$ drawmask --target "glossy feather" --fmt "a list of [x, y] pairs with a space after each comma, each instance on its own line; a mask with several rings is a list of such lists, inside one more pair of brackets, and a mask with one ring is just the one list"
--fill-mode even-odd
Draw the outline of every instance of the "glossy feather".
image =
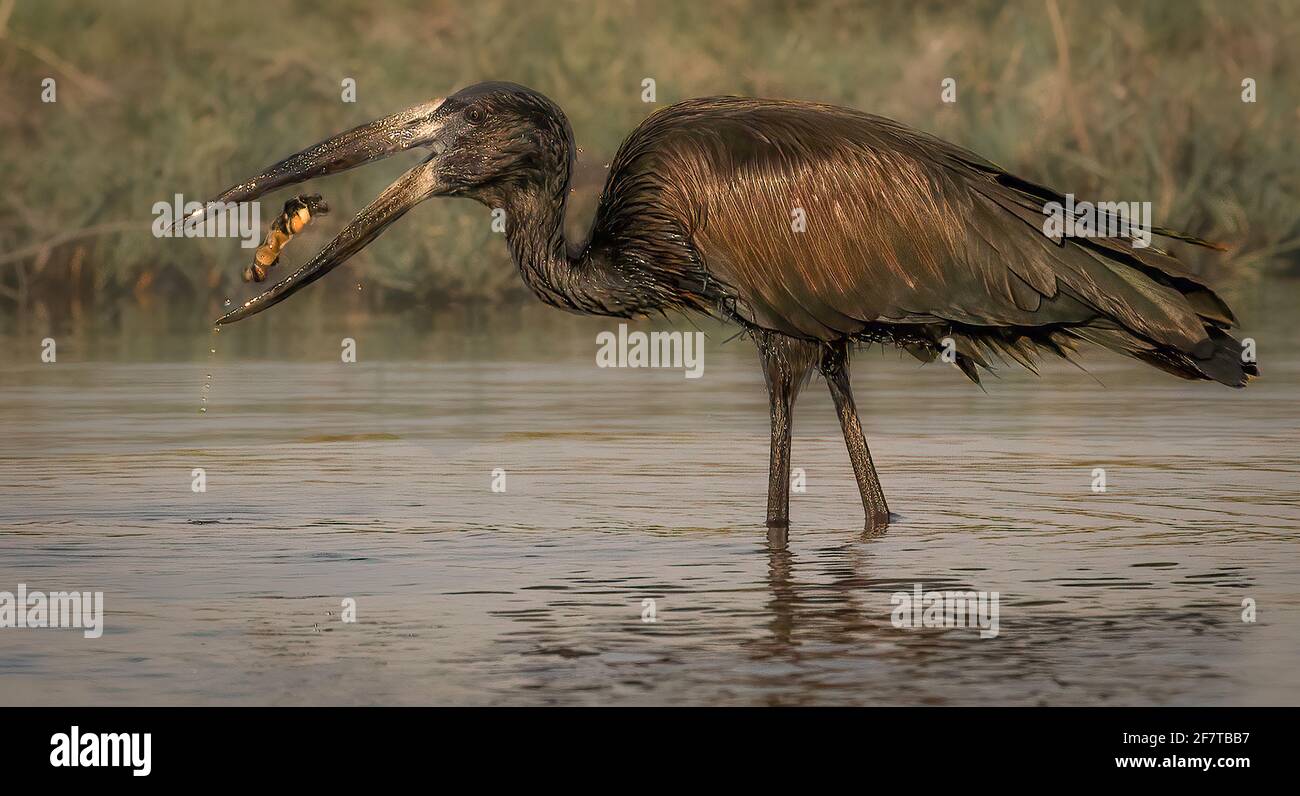
[[[884, 118], [833, 106], [799, 102], [719, 97], [686, 101], [653, 113], [623, 144], [612, 166], [590, 242], [593, 250], [628, 267], [659, 269], [657, 283], [672, 289], [684, 307], [712, 307], [755, 327], [809, 340], [890, 340], [925, 358], [934, 356], [946, 336], [956, 341], [961, 370], [977, 380], [975, 365], [988, 366], [990, 356], [1031, 366], [1040, 352], [1067, 355], [1079, 339], [1147, 361], [1177, 375], [1242, 386], [1256, 368], [1240, 362], [1238, 342], [1223, 331], [1236, 322], [1226, 304], [1171, 254], [1115, 238], [1054, 240], [1043, 233], [1043, 202], [1064, 200], [1059, 193], [1012, 175], [962, 148]], [[1156, 227], [1156, 233], [1208, 246], [1198, 239]], [[795, 231], [795, 211], [803, 212], [807, 229]]]

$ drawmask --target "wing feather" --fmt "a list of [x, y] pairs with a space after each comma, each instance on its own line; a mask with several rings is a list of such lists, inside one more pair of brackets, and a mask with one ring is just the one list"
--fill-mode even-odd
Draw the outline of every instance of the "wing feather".
[[[1054, 239], [1043, 233], [1044, 202], [1063, 200], [1055, 191], [1009, 174], [971, 152], [882, 117], [827, 105], [741, 98], [708, 98], [679, 104], [651, 115], [626, 142], [614, 162], [603, 205], [636, 202], [686, 239], [700, 268], [733, 300], [736, 313], [755, 326], [803, 338], [830, 341], [858, 335], [883, 324], [917, 328], [917, 338], [933, 338], [935, 331], [961, 325], [966, 342], [958, 364], [969, 374], [975, 364], [986, 365], [985, 351], [1030, 367], [1035, 346], [1067, 356], [1069, 337], [1099, 342], [1167, 368], [1198, 368], [1180, 358], [1207, 359], [1232, 338], [1216, 332], [1236, 322], [1228, 308], [1202, 281], [1168, 253], [1117, 238]], [[1060, 334], [1060, 330], [1092, 325], [1098, 328], [1086, 334]], [[1154, 231], [1200, 244], [1205, 242], [1158, 228]], [[1160, 345], [1175, 350], [1152, 355]]]

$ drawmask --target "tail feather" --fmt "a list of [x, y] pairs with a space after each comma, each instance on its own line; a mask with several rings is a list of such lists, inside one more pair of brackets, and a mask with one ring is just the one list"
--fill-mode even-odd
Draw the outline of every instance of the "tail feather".
[[1223, 252], [1227, 252], [1227, 247], [1223, 245], [1205, 240], [1201, 238], [1162, 227], [1154, 226], [1150, 229], [1153, 233], [1167, 238], [1175, 239], [1199, 246]]
[[1235, 388], [1244, 387], [1250, 379], [1259, 375], [1257, 364], [1244, 360], [1244, 349], [1239, 341], [1218, 329], [1209, 329], [1209, 345], [1197, 353], [1186, 352], [1171, 346], [1154, 343], [1136, 336], [1119, 326], [1103, 324], [1094, 324], [1067, 329], [1067, 334], [1147, 363], [1181, 378], [1211, 380]]
[[[1127, 237], [1101, 237], [1064, 240], [1056, 253], [1057, 281], [1064, 293], [1097, 310], [1097, 317], [1083, 324], [1064, 324], [1052, 330], [1021, 330], [1039, 345], [1069, 358], [1061, 349], [1063, 339], [1084, 340], [1142, 361], [1183, 378], [1209, 380], [1240, 388], [1259, 373], [1256, 363], [1247, 360], [1241, 343], [1226, 331], [1238, 323], [1229, 306], [1197, 275], [1170, 253], [1154, 246], [1140, 246]], [[1013, 190], [992, 196], [1003, 208], [1033, 208], [1034, 200], [1061, 199], [1054, 190], [1003, 174], [997, 182]], [[1224, 246], [1158, 225], [1151, 232], [1160, 236], [1224, 252]]]
[[993, 372], [993, 360], [1006, 364], [1017, 364], [1038, 375], [1037, 363], [1043, 355], [1057, 356], [1082, 369], [1076, 355], [1079, 342], [1092, 344], [1136, 359], [1178, 377], [1190, 380], [1208, 380], [1240, 389], [1259, 374], [1258, 364], [1247, 360], [1242, 342], [1214, 326], [1206, 326], [1208, 340], [1191, 351], [1147, 339], [1108, 319], [1099, 319], [1087, 324], [1054, 327], [1024, 328], [996, 327], [964, 328], [959, 332], [950, 327], [934, 327], [928, 330], [932, 339], [923, 344], [912, 342], [903, 347], [921, 361], [933, 361], [943, 349], [945, 337], [954, 340], [956, 349], [952, 362], [974, 383], [980, 384], [980, 369]]
[[[989, 369], [989, 360], [1018, 364], [1036, 373], [1035, 361], [1043, 354], [1055, 354], [1077, 365], [1074, 355], [1077, 342], [1090, 343], [1137, 359], [1181, 378], [1213, 381], [1240, 388], [1259, 373], [1256, 363], [1245, 361], [1241, 343], [1227, 332], [1238, 323], [1229, 306], [1200, 277], [1170, 253], [1155, 246], [1143, 246], [1129, 236], [1061, 239], [1038, 238], [1041, 248], [1013, 247], [1002, 253], [1006, 268], [1022, 281], [1031, 298], [1041, 298], [1038, 305], [1016, 299], [1017, 308], [1035, 307], [1041, 326], [975, 326], [959, 323], [928, 325], [913, 331], [905, 345], [919, 359], [934, 359], [945, 337], [956, 341], [956, 357], [949, 360], [978, 384], [980, 368]], [[982, 198], [1041, 233], [1043, 202], [1064, 200], [1056, 191], [1011, 175], [969, 153], [957, 152], [951, 156], [994, 177], [976, 189]], [[1158, 226], [1150, 229], [1155, 235], [1221, 251], [1225, 247], [1195, 236]]]

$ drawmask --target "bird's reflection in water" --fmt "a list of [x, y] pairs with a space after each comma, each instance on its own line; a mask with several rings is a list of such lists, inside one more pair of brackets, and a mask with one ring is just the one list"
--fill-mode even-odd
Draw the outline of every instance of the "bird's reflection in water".
[[786, 659], [793, 663], [802, 659], [802, 647], [845, 644], [859, 633], [888, 621], [888, 601], [882, 598], [879, 606], [873, 605], [872, 583], [864, 571], [870, 540], [880, 535], [871, 532], [841, 540], [832, 546], [803, 553], [801, 558], [789, 548], [789, 527], [772, 527], [767, 529], [766, 541], [768, 558], [767, 583], [770, 596], [766, 603], [768, 636], [751, 646], [754, 659]]

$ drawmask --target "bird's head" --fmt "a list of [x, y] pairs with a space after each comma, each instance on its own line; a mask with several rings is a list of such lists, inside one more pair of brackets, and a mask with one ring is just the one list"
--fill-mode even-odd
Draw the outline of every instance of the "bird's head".
[[[255, 177], [226, 190], [210, 204], [251, 201], [275, 189], [360, 166], [410, 150], [421, 150], [427, 156], [383, 191], [340, 234], [306, 264], [259, 295], [217, 320], [218, 324], [232, 323], [271, 307], [321, 277], [359, 251], [415, 205], [433, 196], [459, 196], [474, 199], [490, 207], [502, 207], [540, 192], [562, 202], [573, 159], [572, 135], [563, 112], [543, 95], [517, 84], [489, 81], [343, 132], [286, 158]], [[202, 211], [181, 221], [185, 223], [206, 212]]]
[[515, 84], [492, 82], [469, 87], [448, 98], [443, 105], [449, 117], [456, 120], [443, 136], [446, 146], [439, 156], [438, 169], [444, 187], [441, 194], [464, 196], [475, 199], [491, 207], [500, 207], [515, 191], [531, 186], [558, 188], [567, 180], [573, 160], [573, 137], [566, 118], [558, 106], [539, 93]]

